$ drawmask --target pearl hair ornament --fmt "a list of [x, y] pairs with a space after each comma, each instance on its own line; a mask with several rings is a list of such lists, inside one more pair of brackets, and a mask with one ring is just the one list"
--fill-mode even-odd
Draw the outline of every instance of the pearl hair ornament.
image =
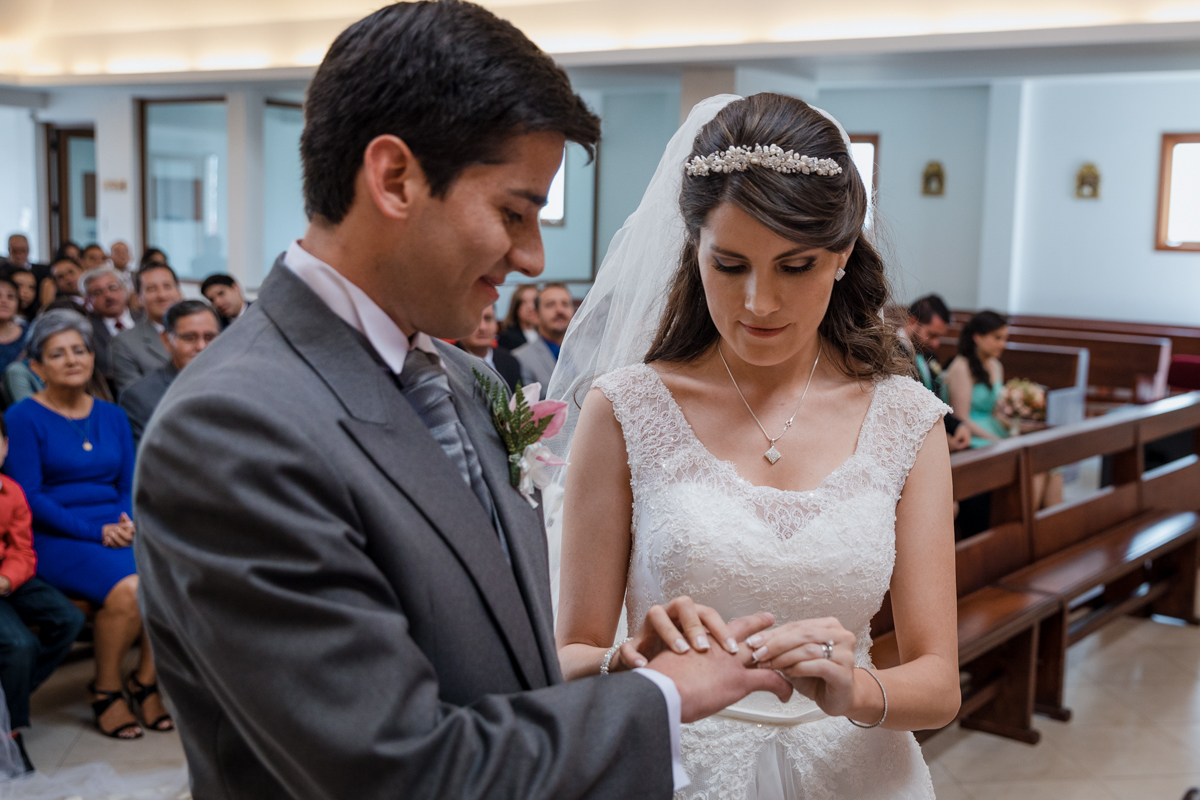
[[776, 144], [765, 147], [757, 144], [753, 147], [731, 146], [723, 152], [716, 152], [706, 156], [695, 156], [687, 162], [686, 169], [688, 176], [701, 177], [714, 173], [745, 172], [751, 166], [760, 166], [785, 174], [815, 174], [823, 176], [833, 176], [841, 173], [842, 169], [836, 160], [828, 158], [820, 159], [798, 154], [791, 150], [784, 150]]

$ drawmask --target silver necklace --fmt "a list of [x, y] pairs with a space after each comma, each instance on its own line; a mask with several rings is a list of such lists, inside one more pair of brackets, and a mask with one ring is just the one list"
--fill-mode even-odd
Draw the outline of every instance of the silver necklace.
[[821, 353], [819, 349], [802, 396], [793, 415], [785, 423], [782, 431], [778, 437], [771, 437], [767, 432], [741, 391], [724, 357], [719, 344], [718, 345], [718, 353], [740, 398], [764, 435], [768, 440], [770, 445], [764, 456], [769, 463], [773, 465], [782, 458], [782, 454], [775, 448], [775, 442], [782, 438], [791, 427], [803, 403], [811, 384]]

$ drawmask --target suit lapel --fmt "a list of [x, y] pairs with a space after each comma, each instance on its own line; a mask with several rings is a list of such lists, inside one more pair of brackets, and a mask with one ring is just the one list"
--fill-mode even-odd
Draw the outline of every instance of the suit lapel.
[[[506, 451], [496, 431], [482, 391], [470, 371], [472, 358], [448, 346], [439, 346], [453, 393], [458, 400], [456, 408], [480, 459], [484, 475], [506, 535], [512, 564], [541, 649], [543, 665], [553, 684], [560, 681], [560, 668], [553, 633], [553, 614], [549, 588], [548, 554], [541, 509], [534, 510], [511, 484]], [[486, 365], [478, 365], [486, 373]]]
[[513, 660], [528, 687], [535, 688], [546, 684], [536, 636], [516, 581], [486, 513], [457, 470], [403, 396], [386, 367], [376, 360], [368, 345], [279, 260], [258, 295], [262, 309], [302, 357], [340, 399], [350, 415], [338, 422], [371, 461], [426, 519], [456, 555], [475, 584], [509, 648]]

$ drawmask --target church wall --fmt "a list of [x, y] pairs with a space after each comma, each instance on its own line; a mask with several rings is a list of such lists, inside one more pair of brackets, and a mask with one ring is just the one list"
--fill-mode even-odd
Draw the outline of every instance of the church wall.
[[[880, 134], [878, 203], [881, 239], [892, 266], [893, 289], [898, 301], [906, 302], [929, 292], [939, 292], [952, 306], [971, 307], [976, 303], [978, 284], [988, 120], [988, 87], [968, 87], [851, 89], [822, 90], [816, 103], [839, 119], [850, 133], [876, 133]], [[925, 196], [921, 194], [923, 169], [930, 160], [941, 161], [946, 173], [944, 196]]]
[[[1162, 133], [1200, 131], [1200, 73], [1040, 79], [1029, 81], [1027, 133], [1024, 146], [1020, 238], [1014, 259], [1013, 310], [1025, 313], [1200, 324], [1200, 253], [1154, 251]], [[1074, 197], [1075, 175], [1085, 160], [1095, 163], [1101, 173], [1100, 198], [1086, 201]]]

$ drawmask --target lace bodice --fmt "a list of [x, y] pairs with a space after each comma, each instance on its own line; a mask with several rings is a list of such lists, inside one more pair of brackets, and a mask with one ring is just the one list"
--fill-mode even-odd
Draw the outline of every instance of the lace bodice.
[[[730, 619], [767, 609], [779, 622], [831, 616], [856, 635], [856, 663], [869, 665], [870, 625], [890, 584], [895, 554], [895, 508], [910, 469], [929, 430], [949, 408], [917, 382], [901, 376], [878, 380], [852, 456], [811, 491], [791, 492], [751, 484], [739, 475], [734, 464], [714, 457], [698, 439], [665, 385], [651, 366], [635, 365], [605, 375], [594, 383], [609, 399], [623, 430], [632, 478], [633, 499], [632, 545], [626, 604], [629, 630], [637, 631], [649, 607], [685, 593]], [[762, 692], [728, 710], [726, 715], [755, 721], [807, 721], [824, 715], [797, 692], [787, 705]]]

